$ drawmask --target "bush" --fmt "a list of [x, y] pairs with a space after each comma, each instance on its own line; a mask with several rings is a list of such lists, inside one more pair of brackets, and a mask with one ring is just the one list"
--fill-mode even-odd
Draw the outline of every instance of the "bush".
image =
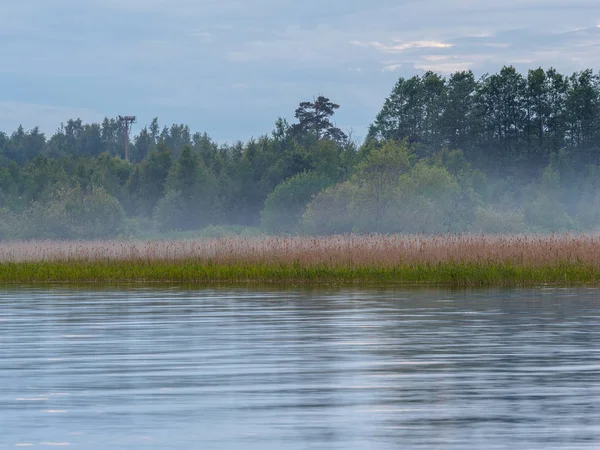
[[300, 220], [308, 204], [313, 197], [331, 184], [330, 179], [323, 175], [311, 172], [305, 172], [290, 178], [277, 186], [274, 190], [267, 198], [261, 216], [261, 222], [262, 226], [267, 232], [274, 233], [297, 233], [300, 228]]
[[24, 238], [73, 239], [94, 239], [112, 237], [118, 235], [123, 229], [125, 222], [125, 213], [119, 201], [100, 187], [92, 187], [88, 190], [84, 190], [79, 186], [74, 187], [64, 187], [57, 190], [51, 200], [43, 202], [35, 202], [17, 218], [21, 223], [20, 232], [15, 235]]
[[302, 231], [309, 234], [321, 235], [322, 234], [337, 234], [352, 232], [356, 221], [352, 212], [353, 201], [359, 196], [359, 188], [349, 182], [345, 182], [331, 187], [318, 194], [308, 205], [302, 217], [301, 224]]
[[[468, 187], [461, 189], [456, 179], [444, 168], [419, 163], [396, 180], [396, 174], [390, 174], [384, 181], [373, 169], [374, 177], [369, 179], [367, 173], [362, 174], [362, 179], [356, 179], [330, 188], [319, 194], [308, 206], [303, 218], [303, 230], [311, 234], [321, 234], [353, 232], [379, 232], [432, 233], [454, 231], [458, 227], [466, 228], [473, 220], [472, 213], [477, 201], [476, 194]], [[379, 189], [383, 182], [385, 189]]]

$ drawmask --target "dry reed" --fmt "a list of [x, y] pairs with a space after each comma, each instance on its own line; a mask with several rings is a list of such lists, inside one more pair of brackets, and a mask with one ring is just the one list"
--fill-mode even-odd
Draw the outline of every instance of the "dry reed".
[[31, 262], [124, 262], [165, 263], [188, 262], [198, 264], [231, 265], [296, 265], [302, 267], [317, 267], [386, 268], [411, 265], [464, 264], [509, 264], [521, 266], [546, 266], [560, 264], [579, 264], [596, 267], [600, 265], [600, 235], [556, 235], [521, 235], [513, 236], [491, 235], [448, 235], [430, 236], [408, 235], [343, 235], [324, 237], [238, 237], [176, 241], [138, 241], [124, 242], [116, 241], [64, 242], [52, 241], [0, 242], [0, 264]]

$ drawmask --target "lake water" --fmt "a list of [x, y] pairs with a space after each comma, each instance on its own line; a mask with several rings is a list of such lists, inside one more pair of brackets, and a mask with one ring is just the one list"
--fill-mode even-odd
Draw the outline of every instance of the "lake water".
[[600, 445], [600, 291], [591, 289], [485, 290], [348, 290], [202, 289], [157, 288], [149, 289], [80, 289], [0, 289], [0, 448], [63, 446], [85, 449], [399, 449], [598, 449]]

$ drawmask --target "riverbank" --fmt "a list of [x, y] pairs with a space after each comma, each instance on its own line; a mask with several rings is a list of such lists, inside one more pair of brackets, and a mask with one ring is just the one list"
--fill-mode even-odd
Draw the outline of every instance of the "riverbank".
[[594, 285], [600, 281], [600, 268], [581, 264], [565, 263], [554, 266], [522, 266], [511, 264], [477, 264], [451, 263], [408, 265], [393, 267], [330, 267], [319, 265], [310, 267], [278, 265], [203, 264], [189, 261], [150, 262], [132, 261], [73, 261], [69, 262], [25, 262], [0, 264], [0, 284], [73, 283], [181, 283], [191, 284], [238, 283], [329, 285], [430, 285], [461, 286], [491, 286], [576, 285]]
[[61, 283], [151, 283], [277, 283], [325, 285], [332, 284], [391, 285], [503, 286], [560, 285], [594, 285], [600, 281], [600, 235], [533, 235], [511, 236], [481, 235], [416, 236], [412, 235], [345, 235], [325, 237], [238, 237], [172, 241], [94, 241], [84, 242], [62, 241], [1, 242], [0, 247], [0, 284]]

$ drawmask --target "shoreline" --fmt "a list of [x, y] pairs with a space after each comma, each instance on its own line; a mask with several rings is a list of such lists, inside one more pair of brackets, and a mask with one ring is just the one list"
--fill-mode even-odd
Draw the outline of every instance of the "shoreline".
[[557, 286], [594, 286], [600, 282], [600, 266], [569, 261], [552, 264], [480, 263], [446, 262], [434, 264], [410, 264], [394, 266], [340, 266], [285, 264], [218, 264], [185, 260], [153, 261], [132, 260], [92, 261], [69, 261], [0, 262], [0, 285], [35, 284], [63, 284], [156, 283], [208, 285], [213, 284], [291, 284], [309, 286], [337, 285], [356, 286], [437, 286], [460, 287], [512, 287], [548, 285]]
[[311, 286], [413, 286], [494, 287], [551, 285], [556, 286], [592, 286], [600, 284], [600, 234], [586, 235], [526, 235], [508, 236], [486, 235], [444, 235], [436, 236], [414, 235], [337, 235], [322, 237], [237, 237], [183, 241], [51, 241], [9, 242], [0, 244], [0, 285], [52, 283], [72, 284], [83, 283], [133, 283], [212, 284], [285, 284]]

